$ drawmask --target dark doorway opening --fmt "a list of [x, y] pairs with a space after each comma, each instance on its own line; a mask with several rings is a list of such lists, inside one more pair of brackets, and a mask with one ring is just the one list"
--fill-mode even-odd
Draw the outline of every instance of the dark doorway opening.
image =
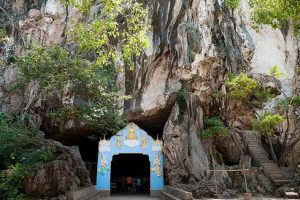
[[111, 167], [111, 193], [136, 194], [150, 194], [150, 163], [148, 155], [138, 154], [120, 154], [118, 155], [114, 155], [112, 160]]

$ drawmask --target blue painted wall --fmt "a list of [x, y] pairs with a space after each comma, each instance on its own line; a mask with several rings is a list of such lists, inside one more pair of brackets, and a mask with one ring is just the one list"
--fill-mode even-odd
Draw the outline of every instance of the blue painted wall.
[[[164, 186], [163, 171], [163, 162], [162, 145], [162, 141], [157, 139], [155, 140], [143, 130], [133, 123], [131, 123], [120, 131], [109, 140], [102, 139], [99, 143], [99, 147], [97, 167], [97, 184], [96, 186], [97, 190], [106, 191], [110, 191], [111, 160], [113, 156], [118, 154], [125, 153], [141, 154], [148, 155], [150, 162], [150, 190], [162, 190]], [[127, 139], [128, 134], [133, 131], [137, 139]], [[147, 145], [141, 142], [146, 140]]]

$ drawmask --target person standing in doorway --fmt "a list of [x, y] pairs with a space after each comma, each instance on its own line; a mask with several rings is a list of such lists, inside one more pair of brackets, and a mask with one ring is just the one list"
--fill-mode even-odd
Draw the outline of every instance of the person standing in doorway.
[[136, 178], [133, 178], [133, 193], [136, 193]]
[[126, 180], [127, 181], [127, 185], [128, 193], [132, 193], [133, 191], [133, 177], [132, 176], [128, 176]]
[[141, 192], [142, 181], [140, 177], [137, 177], [136, 180], [136, 190], [137, 192]]

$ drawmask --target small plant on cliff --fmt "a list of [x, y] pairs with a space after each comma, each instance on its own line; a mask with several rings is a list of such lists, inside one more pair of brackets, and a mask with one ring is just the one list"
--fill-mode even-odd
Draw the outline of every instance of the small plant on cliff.
[[185, 83], [182, 83], [182, 85], [181, 89], [177, 92], [176, 97], [176, 101], [178, 105], [179, 109], [179, 112], [177, 118], [177, 123], [180, 124], [184, 121], [184, 112], [186, 105], [187, 90], [185, 86]]
[[53, 151], [52, 147], [45, 143], [43, 139], [39, 136], [37, 130], [25, 124], [16, 118], [17, 117], [8, 116], [0, 112], [0, 199], [14, 200], [23, 198], [22, 191], [23, 186], [22, 184], [24, 179], [32, 174], [34, 169], [39, 165], [43, 163], [47, 162], [53, 159]]
[[211, 138], [217, 135], [222, 134], [226, 134], [228, 130], [225, 126], [224, 124], [219, 117], [213, 116], [215, 117], [208, 118], [204, 118], [204, 129], [201, 133], [201, 135], [205, 138]]
[[225, 0], [225, 5], [230, 8], [235, 9], [239, 6], [240, 2], [240, 0]]
[[255, 80], [247, 76], [246, 74], [242, 73], [237, 76], [233, 77], [230, 77], [227, 83], [227, 88], [228, 86], [229, 92], [228, 94], [231, 98], [241, 101], [252, 99], [251, 98], [254, 92], [255, 91], [259, 89], [259, 83]]
[[5, 30], [0, 28], [0, 43], [4, 42], [2, 43], [4, 43], [8, 41], [9, 39], [7, 36], [6, 31]]
[[228, 97], [232, 99], [233, 100], [247, 104], [252, 107], [257, 107], [261, 108], [266, 101], [270, 98], [274, 97], [274, 96], [270, 90], [271, 89], [266, 89], [262, 87], [259, 83], [259, 82], [243, 73], [238, 74], [240, 75], [234, 76], [228, 76], [227, 80], [226, 85], [228, 89]]

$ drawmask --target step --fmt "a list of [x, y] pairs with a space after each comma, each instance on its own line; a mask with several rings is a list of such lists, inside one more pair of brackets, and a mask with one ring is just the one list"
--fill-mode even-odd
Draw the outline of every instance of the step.
[[79, 189], [72, 191], [67, 192], [67, 199], [70, 200], [88, 200], [96, 195], [97, 195], [98, 191], [97, 191], [95, 186], [91, 186], [89, 187], [79, 188]]
[[285, 197], [289, 199], [298, 199], [299, 198], [299, 194], [295, 192], [285, 192]]
[[192, 200], [193, 198], [192, 193], [179, 188], [177, 188], [167, 185], [166, 187], [165, 185], [164, 192], [174, 195], [174, 196], [180, 198], [178, 199], [187, 200]]
[[261, 161], [269, 160], [268, 156], [262, 155], [253, 155], [254, 159], [263, 160]]
[[274, 184], [278, 186], [291, 183], [293, 181], [291, 180], [286, 179], [288, 180], [284, 179], [283, 179], [281, 180], [272, 180]]
[[267, 155], [263, 154], [253, 154], [254, 157], [261, 158], [265, 158], [269, 159], [269, 157]]
[[263, 154], [267, 155], [267, 153], [261, 149], [249, 149], [250, 151], [254, 153], [257, 153], [260, 154], [258, 153]]
[[161, 199], [166, 200], [180, 200], [182, 199], [178, 198], [175, 196], [167, 192], [163, 191], [161, 191]]

